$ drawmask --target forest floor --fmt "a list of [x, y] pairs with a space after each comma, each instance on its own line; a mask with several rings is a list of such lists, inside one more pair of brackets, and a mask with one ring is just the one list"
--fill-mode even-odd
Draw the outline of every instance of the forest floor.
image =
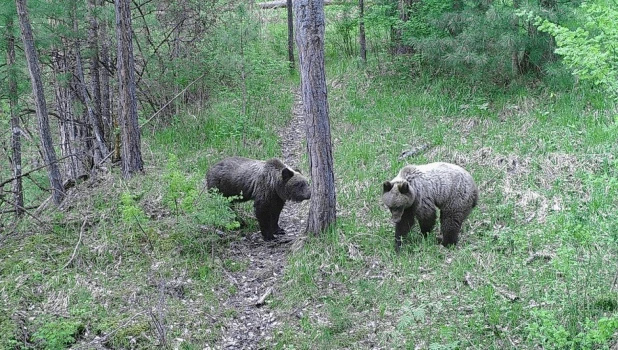
[[[220, 342], [214, 348], [229, 349], [252, 349], [265, 348], [280, 322], [282, 315], [268, 305], [269, 296], [278, 293], [278, 286], [285, 282], [282, 279], [287, 261], [288, 254], [302, 245], [305, 225], [309, 202], [305, 201], [301, 203], [287, 202], [281, 214], [280, 225], [287, 233], [283, 236], [279, 236], [277, 240], [270, 242], [263, 241], [260, 231], [251, 234], [241, 240], [232, 242], [226, 255], [247, 268], [240, 271], [226, 272], [226, 278], [238, 290], [220, 305], [235, 316], [228, 319], [223, 326]], [[294, 105], [292, 110], [293, 116], [287, 125], [279, 131], [282, 154], [281, 158], [288, 165], [294, 168], [299, 168], [301, 156], [304, 152], [304, 115], [301, 97], [296, 91]]]

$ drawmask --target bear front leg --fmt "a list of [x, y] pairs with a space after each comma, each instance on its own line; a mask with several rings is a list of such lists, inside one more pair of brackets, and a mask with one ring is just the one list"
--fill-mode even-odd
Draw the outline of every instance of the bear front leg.
[[462, 214], [456, 213], [446, 213], [442, 212], [441, 215], [441, 242], [443, 246], [447, 247], [458, 243], [458, 238], [459, 234], [464, 218]]
[[436, 212], [435, 210], [428, 213], [423, 217], [418, 219], [421, 232], [424, 238], [427, 238], [428, 234], [432, 231], [435, 225], [437, 216]]
[[407, 238], [409, 233], [411, 229], [414, 224], [414, 216], [412, 211], [409, 209], [404, 211], [400, 221], [396, 223], [395, 232], [395, 250], [398, 254], [401, 248], [402, 242], [402, 237]]
[[262, 200], [256, 199], [254, 204], [256, 217], [258, 221], [263, 238], [266, 241], [273, 240], [278, 232], [282, 231], [278, 224], [278, 221], [284, 202], [278, 199], [270, 200]]

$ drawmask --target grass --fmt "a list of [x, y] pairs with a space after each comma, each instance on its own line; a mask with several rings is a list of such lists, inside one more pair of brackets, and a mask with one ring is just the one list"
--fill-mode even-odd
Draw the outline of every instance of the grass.
[[[618, 327], [618, 296], [614, 282], [618, 252], [618, 177], [616, 108], [599, 94], [584, 88], [556, 91], [540, 83], [534, 88], [516, 86], [506, 91], [471, 85], [453, 78], [408, 73], [412, 70], [375, 58], [361, 75], [354, 59], [327, 60], [338, 211], [337, 227], [319, 237], [308, 237], [302, 247], [289, 255], [284, 281], [268, 301], [281, 322], [270, 347], [280, 349], [384, 348], [481, 349], [601, 349], [615, 346]], [[108, 348], [148, 348], [162, 344], [188, 349], [209, 347], [220, 339], [223, 325], [238, 313], [221, 305], [221, 297], [238, 293], [225, 274], [246, 269], [248, 264], [222, 256], [227, 244], [256, 229], [255, 225], [239, 231], [224, 199], [203, 193], [202, 179], [209, 166], [227, 154], [263, 158], [281, 155], [276, 131], [290, 118], [291, 90], [299, 79], [260, 59], [248, 60], [256, 66], [248, 81], [247, 114], [243, 114], [240, 87], [221, 87], [206, 109], [176, 115], [166, 128], [144, 132], [145, 175], [124, 182], [116, 169], [87, 191], [72, 191], [62, 210], [48, 209], [40, 223], [24, 221], [0, 248], [0, 348], [62, 349], [72, 345], [86, 347], [96, 336], [104, 337]], [[472, 173], [480, 189], [480, 203], [465, 223], [460, 245], [452, 249], [441, 248], [432, 237], [420, 240], [417, 226], [399, 256], [394, 253], [394, 230], [380, 199], [382, 182], [393, 177], [404, 164], [444, 161], [460, 164]], [[279, 24], [264, 29], [279, 58], [285, 56], [285, 47], [268, 35], [285, 33]], [[432, 147], [417, 156], [401, 160], [399, 154], [425, 143]]]

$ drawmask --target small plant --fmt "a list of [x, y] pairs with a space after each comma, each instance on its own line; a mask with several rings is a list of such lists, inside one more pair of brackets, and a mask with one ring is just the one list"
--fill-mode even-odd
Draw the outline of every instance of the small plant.
[[147, 219], [146, 215], [142, 209], [137, 205], [136, 197], [127, 191], [126, 191], [121, 194], [121, 204], [120, 208], [123, 222], [127, 224], [139, 224], [143, 222]]
[[42, 348], [47, 350], [66, 349], [68, 345], [73, 344], [76, 340], [77, 336], [83, 331], [83, 326], [79, 321], [62, 320], [58, 321], [54, 321], [46, 323], [33, 334], [33, 339], [42, 342]]

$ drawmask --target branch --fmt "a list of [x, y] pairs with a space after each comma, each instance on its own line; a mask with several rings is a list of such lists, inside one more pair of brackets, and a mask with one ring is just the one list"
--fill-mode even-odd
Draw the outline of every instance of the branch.
[[77, 250], [82, 240], [82, 238], [85, 228], [87, 221], [87, 217], [85, 217], [80, 230], [78, 242], [77, 243], [70, 258], [67, 262], [62, 268], [63, 269], [64, 269], [71, 264], [71, 263], [75, 257], [77, 252]]
[[140, 126], [140, 129], [144, 127], [147, 124], [156, 116], [175, 100], [178, 97], [182, 94], [191, 86], [207, 74], [203, 73], [202, 75], [197, 78], [189, 84], [182, 90], [172, 98], [156, 112], [145, 122]]
[[60, 162], [60, 161], [70, 157], [76, 156], [79, 154], [71, 154], [58, 159], [54, 162], [40, 166], [30, 170], [27, 172], [23, 173], [20, 175], [4, 181], [0, 183], [0, 188], [1, 188], [7, 184], [20, 178], [28, 176], [32, 173], [48, 166], [52, 164]]

